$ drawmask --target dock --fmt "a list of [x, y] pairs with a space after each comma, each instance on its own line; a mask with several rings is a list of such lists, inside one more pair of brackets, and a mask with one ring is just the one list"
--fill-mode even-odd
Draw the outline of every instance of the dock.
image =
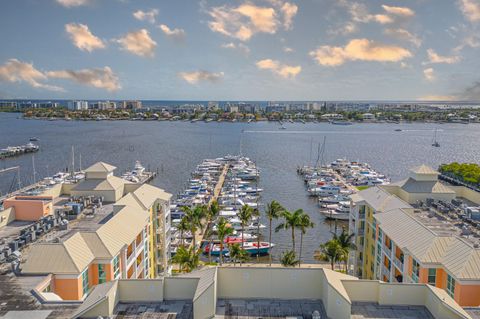
[[28, 153], [33, 153], [38, 152], [40, 148], [39, 146], [32, 143], [29, 143], [25, 145], [15, 146], [8, 146], [7, 148], [1, 149], [0, 150], [0, 159], [2, 159], [19, 156], [20, 155]]

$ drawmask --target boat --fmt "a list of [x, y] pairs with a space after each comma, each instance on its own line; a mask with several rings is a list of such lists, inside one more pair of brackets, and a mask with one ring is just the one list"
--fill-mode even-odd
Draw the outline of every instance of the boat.
[[340, 193], [340, 187], [336, 186], [325, 185], [323, 186], [309, 189], [308, 191], [311, 196], [315, 196], [326, 197], [337, 195]]
[[37, 137], [32, 137], [28, 140], [32, 142], [34, 141], [38, 141], [40, 139]]
[[395, 131], [399, 132], [403, 130], [401, 129], [395, 129]]
[[353, 123], [349, 121], [337, 120], [336, 121], [332, 121], [331, 124], [338, 125], [342, 125], [346, 126], [348, 125], [352, 125]]
[[350, 209], [349, 204], [350, 203], [341, 203], [343, 204], [335, 205], [327, 205], [326, 209], [320, 211], [327, 219], [340, 220], [349, 220]]
[[[275, 247], [275, 244], [267, 242], [261, 242], [259, 247], [257, 242], [244, 242], [242, 247], [248, 254], [253, 255], [264, 255], [269, 254], [271, 248]], [[228, 244], [224, 244], [222, 250], [219, 244], [213, 244], [211, 245], [206, 245], [203, 252], [206, 254], [211, 254], [212, 256], [227, 255], [229, 252]]]
[[440, 147], [439, 141], [438, 143], [436, 136], [437, 136], [437, 129], [435, 129], [434, 134], [432, 145], [434, 147]]

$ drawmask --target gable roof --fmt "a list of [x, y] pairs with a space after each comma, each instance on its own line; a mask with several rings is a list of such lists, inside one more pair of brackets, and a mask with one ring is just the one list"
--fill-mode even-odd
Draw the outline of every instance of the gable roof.
[[390, 210], [394, 209], [407, 208], [411, 208], [411, 206], [407, 203], [395, 195], [391, 194], [382, 188], [377, 186], [375, 186], [359, 192], [357, 194], [355, 197], [356, 200], [362, 199], [366, 201], [376, 212], [382, 212], [386, 209]]
[[433, 169], [432, 167], [423, 164], [421, 165], [410, 169], [410, 171], [416, 174], [434, 174], [439, 175], [439, 172]]
[[102, 162], [97, 162], [89, 167], [84, 171], [87, 173], [107, 173], [111, 172], [116, 169], [116, 167], [112, 165]]
[[133, 192], [134, 196], [145, 209], [149, 209], [154, 203], [158, 199], [166, 201], [170, 200], [172, 195], [159, 188], [145, 183]]
[[404, 180], [395, 183], [389, 184], [392, 186], [397, 186], [409, 193], [427, 193], [448, 194], [455, 194], [455, 191], [443, 184], [438, 181], [418, 181], [410, 177]]
[[71, 189], [74, 191], [113, 191], [118, 189], [122, 187], [126, 184], [130, 184], [132, 183], [121, 178], [114, 176], [110, 176], [104, 179], [86, 179], [81, 181]]

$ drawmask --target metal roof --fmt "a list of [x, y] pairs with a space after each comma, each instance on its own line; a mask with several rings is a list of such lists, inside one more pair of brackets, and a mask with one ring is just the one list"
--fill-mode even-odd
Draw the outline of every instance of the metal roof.
[[389, 184], [392, 186], [397, 186], [409, 193], [436, 193], [436, 194], [440, 193], [455, 194], [453, 190], [447, 186], [437, 181], [418, 181], [410, 177], [404, 180], [395, 183]]
[[166, 201], [170, 200], [172, 195], [159, 188], [153, 186], [148, 184], [144, 184], [133, 192], [134, 197], [140, 202], [145, 209], [149, 209], [154, 203], [158, 199]]
[[86, 169], [85, 172], [90, 173], [101, 173], [99, 172], [106, 173], [111, 172], [116, 169], [116, 167], [112, 165], [102, 162], [97, 162]]
[[107, 299], [110, 294], [117, 291], [118, 281], [114, 280], [115, 281], [111, 281], [96, 285], [94, 288], [85, 300], [79, 307], [72, 316], [72, 318], [79, 318], [87, 312], [103, 301]]
[[[389, 210], [401, 208], [411, 208], [411, 206], [407, 203], [395, 195], [391, 194], [385, 190], [380, 187], [376, 186], [361, 191], [357, 193], [355, 200], [361, 199], [367, 202], [374, 210], [378, 212], [382, 212], [387, 209]], [[354, 200], [354, 198], [351, 199]]]
[[121, 187], [122, 187], [126, 184], [131, 184], [131, 183], [121, 178], [114, 176], [110, 176], [104, 179], [86, 179], [78, 183], [77, 185], [73, 187], [72, 191], [109, 191], [116, 190]]
[[431, 167], [426, 165], [420, 165], [409, 170], [412, 172], [416, 174], [434, 174], [438, 175], [440, 173]]

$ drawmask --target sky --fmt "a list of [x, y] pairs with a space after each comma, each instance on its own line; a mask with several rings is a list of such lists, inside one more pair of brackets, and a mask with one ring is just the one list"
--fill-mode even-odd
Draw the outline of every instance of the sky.
[[0, 2], [0, 99], [16, 98], [37, 99], [130, 99], [175, 100], [292, 100], [302, 101], [343, 100], [480, 100], [480, 0], [190, 0], [18, 0]]

